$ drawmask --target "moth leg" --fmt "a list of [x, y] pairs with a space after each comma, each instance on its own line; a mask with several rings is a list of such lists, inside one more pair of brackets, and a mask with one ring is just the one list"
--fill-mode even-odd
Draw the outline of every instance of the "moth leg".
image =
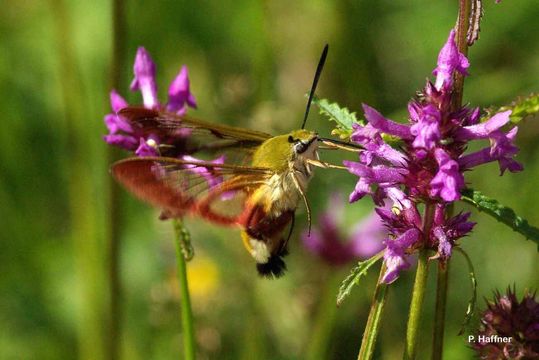
[[289, 231], [288, 235], [285, 241], [283, 241], [280, 251], [281, 252], [286, 251], [287, 245], [292, 235], [295, 225], [295, 211], [292, 215], [290, 228]]
[[291, 174], [294, 184], [302, 197], [306, 207], [307, 212], [308, 226], [308, 233], [310, 237], [311, 227], [311, 222], [312, 224], [311, 217], [311, 209], [305, 193], [303, 188], [301, 186], [296, 176], [296, 170], [292, 170]]

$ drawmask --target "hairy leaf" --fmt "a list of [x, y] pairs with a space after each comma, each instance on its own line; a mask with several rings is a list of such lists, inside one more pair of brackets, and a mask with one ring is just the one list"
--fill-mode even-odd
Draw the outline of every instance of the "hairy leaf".
[[464, 256], [468, 266], [468, 271], [472, 289], [472, 295], [469, 300], [467, 308], [464, 319], [459, 332], [458, 335], [462, 335], [466, 329], [469, 325], [475, 311], [477, 298], [477, 281], [474, 268], [470, 258], [465, 251], [457, 247], [456, 250]]
[[510, 117], [512, 123], [516, 124], [525, 119], [530, 118], [536, 116], [539, 112], [539, 94], [532, 93], [526, 97], [522, 97], [518, 98], [510, 104], [499, 108], [492, 107], [487, 110], [487, 114], [481, 118], [481, 121], [487, 121], [490, 117], [496, 113], [508, 110], [512, 110], [512, 113]]
[[336, 123], [336, 128], [332, 132], [333, 135], [338, 135], [342, 139], [348, 139], [352, 133], [352, 123], [358, 123], [365, 126], [366, 121], [362, 119], [358, 120], [356, 116], [355, 112], [351, 112], [346, 108], [341, 106], [336, 103], [331, 103], [326, 99], [320, 99], [314, 96], [313, 103], [319, 107], [320, 113]]
[[529, 224], [527, 220], [519, 216], [510, 208], [501, 204], [496, 200], [488, 197], [477, 191], [467, 188], [462, 191], [462, 200], [474, 206], [479, 210], [493, 217], [500, 222], [510, 227], [515, 231], [520, 233], [528, 239], [537, 243], [539, 251], [539, 228], [536, 227]]
[[366, 275], [369, 268], [382, 258], [383, 254], [383, 251], [360, 263], [352, 269], [350, 274], [345, 278], [341, 284], [337, 297], [337, 307], [343, 302], [345, 298], [349, 296], [354, 286], [358, 284], [361, 277]]

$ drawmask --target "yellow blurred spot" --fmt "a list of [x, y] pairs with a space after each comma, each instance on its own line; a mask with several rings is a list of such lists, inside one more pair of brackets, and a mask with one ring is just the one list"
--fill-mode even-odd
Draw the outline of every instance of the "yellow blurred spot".
[[215, 262], [211, 258], [197, 253], [193, 259], [187, 263], [187, 274], [190, 293], [193, 298], [206, 298], [215, 292], [218, 286], [219, 280], [219, 271]]

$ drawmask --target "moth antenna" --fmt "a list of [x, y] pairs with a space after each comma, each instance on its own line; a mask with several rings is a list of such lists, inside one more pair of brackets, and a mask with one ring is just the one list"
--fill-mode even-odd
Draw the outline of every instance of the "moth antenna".
[[322, 52], [320, 59], [318, 63], [313, 82], [310, 92], [301, 129], [304, 129], [306, 124], [310, 108], [315, 92], [322, 71], [325, 63], [329, 47], [327, 43]]

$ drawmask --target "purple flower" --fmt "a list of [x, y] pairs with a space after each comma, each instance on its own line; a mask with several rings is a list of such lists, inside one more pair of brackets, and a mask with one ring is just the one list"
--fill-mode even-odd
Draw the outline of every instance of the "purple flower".
[[406, 249], [418, 241], [421, 233], [418, 229], [413, 228], [408, 230], [392, 241], [389, 239], [385, 241], [386, 249], [384, 255], [384, 259], [386, 266], [386, 271], [382, 277], [382, 282], [387, 284], [391, 283], [397, 279], [401, 270], [405, 270], [411, 266], [407, 259]]
[[496, 132], [510, 121], [511, 110], [506, 111], [498, 113], [488, 120], [479, 124], [472, 125], [468, 126], [464, 126], [457, 129], [453, 138], [458, 141], [464, 141], [489, 138], [492, 134]]
[[350, 196], [350, 202], [356, 201], [368, 194], [374, 194], [371, 184], [376, 184], [382, 188], [393, 185], [402, 181], [404, 178], [402, 171], [398, 169], [394, 169], [383, 165], [368, 166], [361, 163], [350, 161], [343, 161], [344, 165], [347, 167], [349, 172], [359, 177], [359, 181], [357, 182], [356, 187]]
[[319, 217], [318, 227], [314, 227], [309, 235], [308, 231], [304, 231], [301, 236], [304, 246], [311, 252], [315, 254], [331, 265], [341, 265], [357, 259], [363, 259], [371, 257], [383, 248], [382, 242], [384, 235], [384, 229], [380, 218], [374, 213], [357, 223], [349, 236], [344, 237], [339, 230], [340, 220], [344, 208], [344, 204], [340, 195], [334, 194], [329, 201], [329, 205], [325, 212]]
[[[460, 214], [447, 220], [443, 216], [447, 204], [459, 200], [461, 192], [465, 186], [464, 172], [484, 163], [498, 161], [502, 175], [506, 169], [513, 172], [522, 170], [522, 165], [513, 160], [519, 149], [513, 143], [518, 130], [515, 126], [507, 132], [501, 129], [509, 123], [510, 111], [501, 112], [480, 123], [480, 109], [464, 107], [453, 109], [451, 105], [454, 77], [457, 72], [466, 76], [469, 63], [466, 57], [458, 51], [455, 41], [455, 31], [451, 30], [447, 41], [439, 53], [437, 65], [433, 72], [436, 77], [435, 83], [428, 81], [420, 95], [408, 104], [409, 124], [401, 124], [386, 118], [378, 111], [363, 103], [363, 109], [367, 122], [365, 126], [354, 124], [350, 140], [362, 146], [358, 161], [343, 161], [349, 172], [359, 177], [349, 199], [352, 203], [369, 194], [377, 206], [376, 211], [387, 227], [390, 237], [386, 242], [385, 259], [388, 269], [383, 281], [388, 282], [394, 281], [401, 270], [409, 266], [408, 255], [423, 247], [436, 251], [434, 258], [444, 261], [451, 256], [453, 247], [458, 245], [457, 240], [465, 236], [472, 230], [474, 223], [468, 221], [469, 214]], [[423, 220], [416, 205], [420, 203], [428, 203], [437, 207], [438, 219], [427, 232], [423, 227]], [[473, 153], [465, 153], [471, 140], [490, 140], [490, 146]], [[383, 134], [390, 135], [399, 142], [397, 147], [385, 142]], [[388, 201], [393, 203], [391, 210], [386, 208]]]
[[193, 95], [190, 91], [190, 82], [188, 76], [188, 70], [186, 66], [182, 66], [180, 73], [177, 76], [171, 84], [169, 88], [169, 100], [167, 106], [167, 111], [175, 112], [179, 115], [184, 115], [186, 112], [188, 106], [193, 108], [197, 107], [196, 101]]
[[441, 137], [440, 127], [441, 123], [441, 115], [439, 110], [434, 105], [430, 104], [418, 109], [419, 111], [410, 114], [412, 119], [417, 116], [417, 122], [410, 127], [411, 133], [415, 138], [412, 144], [414, 148], [421, 148], [430, 150], [436, 146]]
[[482, 164], [498, 160], [500, 168], [500, 176], [507, 170], [511, 172], [518, 172], [523, 170], [523, 166], [512, 158], [517, 154], [519, 149], [513, 143], [519, 128], [515, 127], [507, 133], [504, 133], [498, 130], [490, 134], [491, 147], [488, 147], [473, 153], [462, 156], [458, 160], [459, 164], [462, 169], [469, 169]]
[[380, 132], [396, 136], [403, 139], [410, 139], [411, 135], [409, 126], [401, 124], [385, 118], [378, 111], [371, 107], [363, 103], [363, 107], [366, 119], [372, 127], [376, 129]]
[[135, 155], [140, 157], [149, 156], [159, 156], [159, 151], [158, 146], [159, 142], [157, 136], [153, 135], [150, 135], [145, 141], [145, 139], [141, 137], [140, 139], [138, 148], [135, 151]]
[[[487, 309], [481, 313], [481, 324], [474, 335], [476, 340], [471, 344], [481, 359], [489, 360], [502, 359], [539, 359], [539, 304], [535, 298], [537, 294], [526, 291], [521, 301], [517, 299], [515, 289], [508, 288], [506, 294], [495, 293], [494, 301], [487, 301]], [[502, 337], [510, 339], [506, 342], [488, 340], [496, 340]]]
[[463, 176], [459, 170], [459, 164], [448, 155], [443, 149], [437, 148], [434, 153], [434, 156], [438, 165], [438, 171], [430, 183], [431, 187], [430, 196], [439, 196], [444, 200], [450, 202], [455, 201], [460, 199], [460, 192], [464, 187], [464, 180]]
[[437, 254], [430, 259], [437, 259], [446, 260], [452, 255], [452, 249], [455, 244], [455, 241], [465, 236], [470, 233], [475, 225], [475, 223], [467, 221], [472, 213], [461, 213], [449, 219], [445, 220], [445, 205], [438, 204], [435, 211], [434, 219], [431, 231], [430, 242], [430, 247], [437, 249]]
[[[166, 138], [160, 137], [155, 134], [149, 134], [138, 128], [133, 128], [127, 120], [116, 113], [129, 105], [115, 90], [111, 90], [110, 96], [113, 113], [106, 115], [104, 120], [110, 134], [104, 136], [104, 140], [109, 144], [134, 152], [136, 156], [155, 156], [162, 155], [178, 157], [182, 155], [181, 146], [176, 145], [191, 134], [189, 129], [179, 129], [178, 133]], [[132, 91], [141, 91], [144, 107], [159, 110], [165, 109], [168, 111], [175, 112], [179, 115], [185, 115], [188, 107], [196, 108], [196, 100], [190, 90], [190, 85], [187, 67], [183, 66], [169, 88], [169, 102], [164, 105], [160, 104], [157, 95], [157, 87], [155, 79], [156, 73], [156, 67], [150, 55], [144, 47], [139, 47], [135, 58], [134, 69], [134, 78], [130, 87]], [[162, 154], [160, 149], [168, 149], [168, 153]]]
[[157, 97], [157, 87], [155, 79], [156, 71], [156, 67], [151, 57], [144, 47], [139, 47], [135, 58], [134, 69], [134, 73], [135, 77], [130, 86], [131, 91], [135, 91], [139, 90], [142, 94], [144, 106], [149, 109], [158, 108], [159, 104], [159, 101]]
[[435, 88], [440, 91], [441, 89], [450, 90], [453, 84], [453, 76], [454, 72], [458, 72], [466, 76], [469, 65], [468, 59], [463, 54], [459, 52], [455, 40], [456, 31], [451, 29], [448, 39], [446, 43], [440, 52], [438, 58], [437, 66], [433, 73], [436, 77]]

